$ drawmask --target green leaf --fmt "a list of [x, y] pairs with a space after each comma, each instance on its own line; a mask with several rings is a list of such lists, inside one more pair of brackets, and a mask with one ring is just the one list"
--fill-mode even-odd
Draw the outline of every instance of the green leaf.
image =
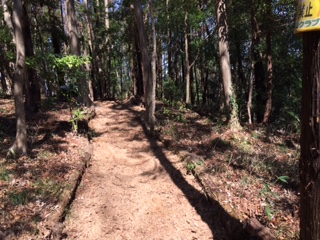
[[276, 179], [282, 182], [287, 183], [289, 182], [287, 180], [290, 178], [287, 176], [281, 176]]
[[268, 204], [265, 208], [266, 213], [269, 221], [270, 220], [273, 218], [273, 212]]

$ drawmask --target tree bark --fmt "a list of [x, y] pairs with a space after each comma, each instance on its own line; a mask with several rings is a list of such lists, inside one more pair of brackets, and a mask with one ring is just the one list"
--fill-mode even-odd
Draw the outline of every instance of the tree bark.
[[78, 31], [76, 15], [74, 3], [74, 0], [66, 0], [67, 15], [68, 19], [68, 23], [70, 43], [69, 42], [70, 48], [70, 53], [77, 56], [80, 56], [80, 50], [79, 35]]
[[190, 62], [189, 43], [189, 33], [188, 16], [188, 12], [186, 9], [184, 22], [185, 26], [184, 36], [185, 44], [185, 65], [186, 71], [185, 75], [186, 83], [186, 104], [190, 105], [191, 103], [191, 69]]
[[4, 94], [7, 94], [8, 90], [8, 86], [7, 86], [5, 74], [3, 66], [1, 64], [0, 69], [1, 78], [0, 76], [1, 82], [1, 89]]
[[272, 55], [271, 34], [272, 19], [271, 16], [272, 12], [271, 11], [271, 0], [267, 0], [267, 9], [266, 14], [268, 19], [268, 27], [267, 31], [266, 36], [267, 54], [266, 52], [267, 58], [267, 98], [263, 120], [263, 124], [268, 124], [272, 112], [273, 94], [273, 68]]
[[[78, 29], [75, 10], [74, 1], [75, 0], [66, 0], [67, 11], [69, 32], [70, 38], [70, 52], [72, 55], [81, 56], [80, 50], [80, 46]], [[89, 89], [87, 80], [83, 77], [79, 77], [81, 78], [77, 79], [79, 87], [79, 95], [78, 101], [82, 104], [88, 107], [92, 106], [93, 102], [92, 101], [89, 97]], [[81, 71], [85, 71], [83, 67], [82, 66]]]
[[255, 69], [255, 45], [257, 45], [258, 38], [259, 36], [256, 27], [255, 10], [254, 5], [254, 1], [252, 1], [251, 10], [251, 27], [252, 33], [251, 42], [250, 55], [251, 65], [250, 74], [249, 85], [248, 98], [247, 107], [248, 119], [248, 123], [251, 125], [253, 122], [253, 114], [252, 110], [253, 106], [253, 91], [254, 87]]
[[108, 32], [110, 28], [109, 9], [109, 5], [111, 2], [111, 0], [104, 0], [105, 8], [105, 18], [106, 36], [106, 49], [107, 47], [106, 56], [107, 54], [106, 59], [106, 91], [107, 97], [110, 97], [111, 85], [111, 48], [110, 37], [110, 33]]
[[16, 44], [16, 63], [14, 77], [14, 99], [15, 105], [16, 127], [16, 137], [15, 141], [9, 151], [9, 153], [14, 155], [19, 154], [27, 154], [27, 135], [26, 124], [25, 111], [23, 97], [23, 88], [25, 77], [25, 45], [23, 31], [22, 27], [23, 11], [21, 0], [13, 0], [13, 14], [12, 19], [14, 32], [14, 36]]
[[[35, 69], [31, 66], [29, 66], [26, 68], [25, 89], [25, 96], [26, 108], [27, 112], [32, 114], [37, 112], [38, 110], [38, 102], [40, 102], [41, 98], [39, 83], [38, 83]], [[25, 5], [23, 5], [22, 26], [24, 38], [25, 49], [25, 53], [27, 58], [33, 58], [34, 56], [34, 50], [30, 26], [30, 21], [27, 13], [27, 9]]]
[[[61, 26], [63, 26], [63, 22], [61, 19], [61, 22], [58, 20], [54, 13], [55, 10], [49, 7], [48, 8], [49, 17], [50, 25], [50, 31], [52, 43], [54, 54], [58, 56], [61, 55], [62, 45], [61, 39], [60, 39], [58, 34], [59, 32], [57, 25], [59, 26], [61, 23]], [[65, 85], [64, 74], [61, 70], [57, 69], [57, 79], [58, 87], [61, 86]], [[50, 84], [49, 82], [48, 85]]]
[[251, 16], [251, 25], [253, 33], [252, 40], [253, 56], [252, 54], [254, 66], [254, 77], [253, 86], [256, 94], [252, 94], [254, 102], [254, 106], [255, 119], [257, 123], [262, 123], [264, 115], [265, 97], [266, 88], [265, 85], [265, 75], [264, 68], [262, 60], [263, 59], [261, 51], [260, 52], [259, 47], [261, 40], [261, 32], [258, 21], [256, 17], [257, 8], [255, 1], [252, 1]]
[[[171, 40], [172, 36], [171, 29], [169, 25], [169, 24], [167, 26], [167, 55], [168, 73], [168, 78], [172, 80], [174, 79], [174, 74], [172, 64], [172, 38]], [[170, 5], [170, 0], [166, 0], [166, 7], [167, 23], [168, 23], [170, 23], [170, 8], [169, 3]]]
[[143, 15], [140, 0], [134, 0], [134, 8], [137, 25], [139, 35], [139, 39], [142, 61], [142, 67], [144, 83], [145, 88], [144, 91], [146, 110], [146, 122], [152, 133], [154, 129], [155, 121], [155, 84], [153, 81], [150, 63], [150, 57], [148, 51], [148, 41], [143, 20]]
[[232, 84], [232, 80], [231, 71], [229, 49], [228, 38], [229, 32], [227, 22], [227, 17], [226, 4], [225, 0], [216, 0], [216, 12], [218, 28], [219, 45], [220, 65], [222, 77], [224, 93], [225, 102], [225, 106], [227, 110], [228, 120], [231, 128], [236, 128], [240, 127], [240, 126], [237, 114], [237, 103]]
[[[152, 73], [152, 79], [154, 91], [152, 88], [152, 93], [150, 93], [155, 95], [155, 90], [157, 81], [157, 45], [156, 32], [154, 16], [153, 11], [153, 0], [151, 0], [149, 1], [150, 11], [151, 22], [152, 34], [152, 44], [153, 46], [151, 63]], [[153, 97], [155, 101], [155, 96]]]
[[300, 210], [300, 240], [316, 240], [320, 239], [320, 173], [320, 168], [320, 32], [314, 31], [316, 32], [307, 32], [303, 33], [303, 75], [302, 98], [302, 106], [301, 111], [302, 115], [301, 122], [301, 138], [300, 175], [301, 187]]
[[134, 80], [135, 80], [134, 84], [136, 88], [136, 92], [134, 94], [135, 96], [140, 97], [144, 96], [144, 90], [145, 86], [143, 78], [142, 67], [142, 59], [141, 52], [139, 44], [139, 37], [138, 30], [136, 24], [134, 26], [135, 31], [136, 30], [134, 34], [134, 41], [135, 53], [137, 53], [133, 57], [134, 68], [133, 68], [135, 72], [134, 76], [135, 76]]

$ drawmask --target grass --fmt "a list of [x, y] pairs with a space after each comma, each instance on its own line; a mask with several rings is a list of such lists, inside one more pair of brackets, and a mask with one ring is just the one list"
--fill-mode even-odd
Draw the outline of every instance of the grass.
[[15, 191], [9, 192], [8, 197], [8, 199], [12, 205], [16, 206], [19, 205], [24, 205], [33, 199], [33, 194], [29, 190], [25, 189], [21, 191]]
[[40, 151], [37, 155], [38, 158], [41, 159], [46, 159], [52, 157], [53, 153], [52, 155], [52, 152], [45, 150], [41, 150], [43, 151]]
[[8, 182], [12, 179], [12, 176], [13, 172], [3, 167], [0, 170], [0, 180]]

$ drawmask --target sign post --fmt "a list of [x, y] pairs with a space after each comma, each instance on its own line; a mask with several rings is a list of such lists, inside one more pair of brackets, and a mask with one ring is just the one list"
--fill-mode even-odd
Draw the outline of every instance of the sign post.
[[301, 139], [300, 137], [301, 153], [299, 162], [300, 184], [300, 240], [320, 240], [320, 148], [320, 0], [299, 0], [298, 5], [295, 29], [295, 34], [302, 35], [303, 41], [303, 65], [302, 88], [301, 117]]
[[320, 30], [320, 1], [318, 0], [299, 0], [298, 5], [296, 18], [295, 29], [295, 33], [299, 34], [303, 32]]

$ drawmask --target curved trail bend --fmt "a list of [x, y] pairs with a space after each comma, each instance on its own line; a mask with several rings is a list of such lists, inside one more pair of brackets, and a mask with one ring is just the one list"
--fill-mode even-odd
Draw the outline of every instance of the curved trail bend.
[[161, 143], [147, 137], [139, 117], [139, 107], [130, 107], [114, 102], [96, 103], [96, 117], [90, 121], [90, 127], [95, 133], [92, 143], [94, 151], [91, 164], [83, 177], [76, 196], [65, 222], [65, 231], [66, 239], [84, 239], [88, 240], [99, 239], [184, 239], [227, 239], [215, 216], [213, 209], [208, 202], [197, 183], [191, 175], [187, 175], [182, 163], [177, 156], [165, 150]]

